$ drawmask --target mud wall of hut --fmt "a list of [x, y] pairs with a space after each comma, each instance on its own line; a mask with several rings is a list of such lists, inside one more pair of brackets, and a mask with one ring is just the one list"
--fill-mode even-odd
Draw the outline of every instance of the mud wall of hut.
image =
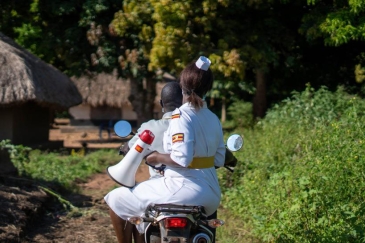
[[18, 106], [14, 106], [5, 108], [0, 108], [0, 140], [9, 139], [14, 144], [33, 145], [48, 142], [49, 138], [50, 118], [50, 113], [49, 108], [44, 107], [40, 106], [33, 102], [29, 102]]

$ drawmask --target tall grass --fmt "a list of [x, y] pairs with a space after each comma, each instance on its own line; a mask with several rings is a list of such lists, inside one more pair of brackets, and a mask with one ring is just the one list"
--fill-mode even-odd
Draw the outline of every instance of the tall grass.
[[56, 182], [66, 187], [70, 187], [76, 180], [78, 181], [87, 179], [91, 175], [105, 170], [106, 166], [116, 162], [118, 154], [116, 150], [110, 150], [102, 149], [97, 151], [83, 155], [83, 154], [74, 153], [71, 155], [60, 155], [57, 153], [42, 153], [38, 150], [32, 150], [29, 156], [30, 162], [24, 165], [26, 173], [30, 175], [33, 178]]
[[[223, 205], [237, 216], [242, 223], [243, 227], [249, 229], [248, 237], [253, 237], [262, 242], [365, 242], [365, 237], [365, 136], [365, 101], [347, 94], [341, 88], [334, 94], [323, 88], [316, 91], [309, 87], [302, 93], [294, 93], [292, 98], [273, 108], [262, 121], [251, 130], [237, 131], [245, 134], [245, 146], [243, 151], [235, 153], [240, 161], [234, 174], [229, 177], [222, 171], [220, 175], [223, 186]], [[227, 183], [232, 186], [227, 188]]]
[[76, 152], [74, 150], [69, 154], [54, 152], [46, 152], [38, 150], [31, 150], [30, 148], [19, 145], [13, 145], [8, 141], [4, 140], [0, 142], [0, 149], [6, 149], [9, 151], [11, 159], [20, 174], [28, 177], [46, 182], [51, 182], [70, 190], [75, 190], [75, 182], [79, 182], [85, 180], [90, 176], [101, 171], [105, 170], [108, 165], [114, 164], [121, 159], [116, 150], [101, 149], [96, 151], [85, 154], [82, 149]]

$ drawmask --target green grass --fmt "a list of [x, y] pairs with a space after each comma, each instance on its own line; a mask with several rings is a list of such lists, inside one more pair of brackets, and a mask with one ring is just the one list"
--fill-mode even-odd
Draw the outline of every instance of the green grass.
[[[219, 217], [227, 223], [217, 230], [218, 242], [232, 243], [239, 242], [365, 242], [365, 101], [355, 96], [350, 95], [340, 89], [336, 92], [330, 92], [324, 88], [316, 90], [309, 87], [303, 93], [297, 93], [269, 111], [266, 117], [253, 126], [251, 121], [244, 121], [241, 117], [252, 118], [247, 114], [250, 107], [246, 104], [235, 104], [235, 107], [246, 107], [240, 111], [231, 113], [232, 119], [240, 115], [240, 128], [233, 129], [233, 123], [226, 123], [230, 131], [225, 136], [234, 133], [243, 134], [245, 143], [243, 149], [235, 153], [239, 161], [233, 174], [223, 168], [218, 170], [223, 195], [221, 207], [218, 212]], [[38, 151], [30, 151], [21, 146], [14, 146], [2, 140], [0, 147], [10, 151], [14, 163], [20, 172], [34, 178], [56, 182], [70, 189], [76, 180], [84, 180], [90, 175], [101, 171], [111, 164], [115, 164], [120, 158], [114, 150], [102, 150], [85, 155], [80, 151], [65, 155], [54, 153], [42, 153]]]
[[365, 186], [365, 118], [364, 114], [365, 102], [357, 97], [348, 95], [340, 88], [335, 94], [323, 89], [315, 91], [309, 87], [305, 92], [294, 94], [292, 98], [287, 100], [270, 111], [264, 120], [251, 129], [239, 130], [235, 131], [245, 135], [245, 147], [236, 154], [240, 161], [233, 175], [227, 177], [226, 172], [219, 172], [223, 195], [222, 205], [235, 215], [247, 231], [256, 239], [263, 242], [364, 242], [365, 232], [365, 196], [364, 192]]
[[72, 150], [70, 154], [54, 152], [43, 152], [39, 150], [32, 150], [29, 148], [19, 145], [13, 145], [8, 141], [1, 141], [0, 148], [7, 149], [10, 153], [13, 163], [21, 175], [26, 176], [41, 181], [54, 183], [68, 190], [78, 190], [75, 186], [75, 182], [85, 181], [87, 178], [96, 173], [104, 171], [108, 165], [111, 165], [120, 160], [117, 150], [107, 149], [102, 149], [85, 154], [85, 150], [81, 149], [77, 151]]
[[225, 224], [221, 227], [217, 228], [216, 235], [216, 243], [241, 243], [243, 242], [248, 243], [259, 243], [258, 239], [251, 234], [251, 231], [239, 217], [232, 212], [222, 207], [218, 208], [218, 218], [224, 220]]

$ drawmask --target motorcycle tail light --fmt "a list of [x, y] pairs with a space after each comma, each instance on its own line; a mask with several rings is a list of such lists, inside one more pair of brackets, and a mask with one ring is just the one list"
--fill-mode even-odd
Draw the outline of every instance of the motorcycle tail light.
[[224, 221], [219, 219], [212, 219], [207, 221], [208, 225], [212, 228], [216, 228], [221, 226], [224, 225]]
[[187, 222], [188, 223], [186, 218], [168, 218], [164, 219], [165, 228], [183, 228], [187, 226]]
[[143, 221], [144, 220], [140, 217], [135, 216], [133, 217], [128, 218], [128, 221], [133, 224], [138, 225], [142, 223]]

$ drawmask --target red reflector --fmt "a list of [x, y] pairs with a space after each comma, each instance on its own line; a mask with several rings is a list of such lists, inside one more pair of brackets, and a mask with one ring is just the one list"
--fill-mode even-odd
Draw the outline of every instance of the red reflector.
[[185, 218], [167, 218], [163, 221], [165, 222], [165, 227], [168, 228], [184, 228], [187, 224], [187, 219]]

